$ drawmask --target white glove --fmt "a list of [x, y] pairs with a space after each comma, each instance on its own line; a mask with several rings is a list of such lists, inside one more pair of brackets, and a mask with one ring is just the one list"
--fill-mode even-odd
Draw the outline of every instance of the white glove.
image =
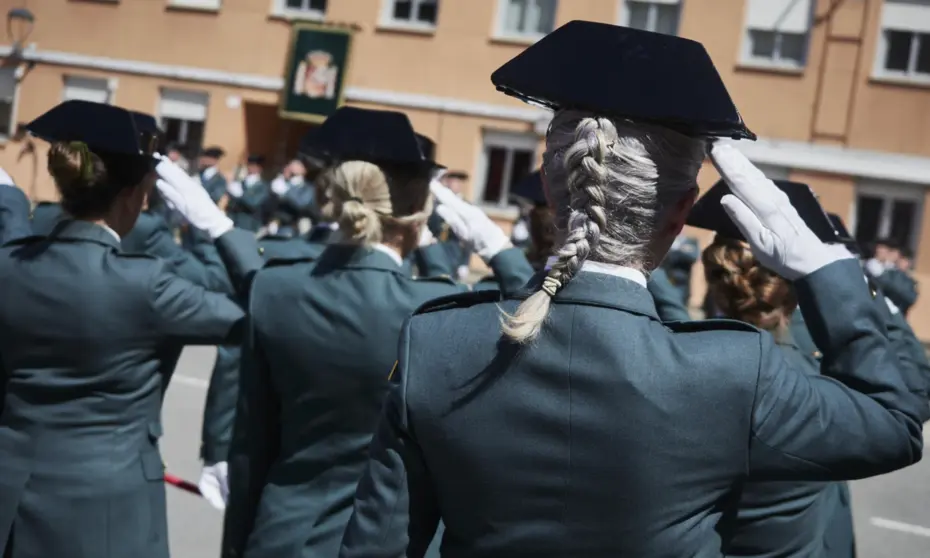
[[521, 219], [515, 223], [511, 236], [515, 240], [518, 242], [523, 242], [528, 240], [530, 236], [528, 227], [525, 220]]
[[512, 246], [511, 242], [501, 228], [494, 223], [482, 210], [463, 200], [438, 181], [434, 180], [430, 182], [430, 188], [438, 203], [436, 211], [450, 227], [452, 231], [487, 263], [491, 261], [499, 252]]
[[880, 261], [874, 258], [868, 259], [865, 264], [865, 268], [870, 275], [874, 277], [878, 277], [882, 275], [886, 269], [885, 265]]
[[198, 486], [204, 498], [214, 507], [219, 510], [224, 510], [227, 502], [229, 493], [228, 484], [228, 464], [225, 462], [220, 462], [213, 465], [208, 465], [203, 467]]
[[271, 185], [271, 189], [273, 193], [280, 196], [286, 194], [290, 188], [290, 183], [283, 178], [283, 176], [279, 176], [272, 181]]
[[732, 194], [725, 195], [721, 201], [724, 208], [749, 243], [753, 254], [762, 265], [785, 278], [792, 281], [802, 278], [836, 261], [855, 257], [846, 247], [840, 244], [827, 244], [821, 241], [802, 220], [784, 192], [779, 189], [741, 153], [729, 144], [716, 143], [712, 149], [711, 158], [718, 171], [730, 188]]
[[228, 193], [234, 197], [238, 198], [242, 196], [244, 192], [243, 184], [238, 181], [234, 181], [228, 183], [226, 188]]
[[167, 201], [174, 205], [177, 210], [191, 225], [208, 233], [213, 240], [233, 229], [233, 223], [217, 206], [204, 188], [166, 157], [158, 155], [160, 161], [156, 167], [156, 171], [161, 178], [156, 182], [156, 186]]
[[424, 223], [421, 228], [419, 237], [418, 246], [420, 247], [429, 246], [435, 242], [435, 238], [428, 226]]
[[15, 186], [15, 182], [11, 176], [2, 168], [0, 168], [0, 185], [4, 185]]

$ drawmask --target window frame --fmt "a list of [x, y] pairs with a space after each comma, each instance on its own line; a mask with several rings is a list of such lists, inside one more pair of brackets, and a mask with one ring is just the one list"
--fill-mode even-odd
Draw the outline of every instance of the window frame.
[[18, 126], [17, 118], [21, 89], [21, 81], [24, 75], [24, 70], [21, 65], [16, 67], [0, 67], [0, 70], [10, 69], [12, 71], [14, 83], [12, 100], [10, 104], [9, 126], [7, 130], [0, 130], [0, 143], [4, 143], [13, 138], [16, 134]]
[[509, 202], [510, 192], [513, 184], [505, 183], [502, 188], [501, 198], [498, 202], [484, 201], [484, 195], [487, 184], [487, 175], [489, 160], [488, 154], [490, 148], [499, 148], [507, 150], [508, 154], [504, 170], [504, 178], [511, 174], [513, 166], [513, 152], [518, 150], [530, 152], [533, 165], [538, 160], [539, 142], [539, 136], [532, 133], [513, 132], [490, 129], [483, 129], [481, 133], [481, 140], [477, 170], [475, 175], [476, 180], [472, 189], [473, 203], [487, 209], [498, 210], [508, 210], [515, 206]]
[[395, 4], [399, 0], [382, 0], [379, 26], [385, 28], [405, 29], [418, 31], [431, 32], [435, 31], [438, 26], [441, 0], [435, 0], [437, 17], [435, 22], [431, 23], [419, 21], [415, 18], [419, 5], [425, 3], [432, 3], [428, 0], [411, 0], [411, 19], [407, 20], [397, 19], [393, 17]]
[[545, 33], [533, 32], [525, 32], [506, 29], [505, 24], [508, 10], [511, 0], [497, 0], [497, 7], [494, 28], [494, 38], [498, 39], [525, 42], [534, 42], [540, 39], [556, 28], [559, 8], [559, 0], [546, 0], [553, 2], [553, 29]]
[[[803, 53], [799, 62], [779, 57], [784, 35], [798, 35], [793, 31], [788, 31], [771, 28], [754, 27], [750, 25], [751, 15], [751, 4], [747, 1], [742, 31], [742, 36], [739, 59], [741, 66], [768, 69], [773, 69], [792, 72], [803, 72], [807, 65], [810, 54], [811, 35], [816, 7], [818, 0], [811, 0], [808, 5], [807, 24], [803, 36]], [[751, 35], [753, 31], [773, 33], [774, 44], [772, 57], [759, 57], [752, 54], [752, 43]]]
[[[306, 10], [297, 10], [287, 7], [287, 0], [272, 0], [272, 15], [290, 20], [321, 21], [325, 19], [330, 0], [326, 0], [327, 4], [323, 11], [310, 9]], [[311, 0], [303, 0], [309, 3]]]
[[[930, 84], [930, 72], [923, 73], [916, 71], [917, 60], [922, 39], [930, 41], [930, 29], [924, 32], [883, 26], [879, 31], [878, 43], [873, 74], [877, 78]], [[885, 65], [890, 43], [888, 36], [889, 31], [912, 34], [911, 46], [908, 58], [908, 69], [903, 71], [887, 69]]]
[[858, 238], [858, 211], [860, 196], [882, 199], [882, 209], [876, 238], [886, 237], [890, 234], [892, 222], [891, 215], [894, 201], [914, 202], [915, 206], [915, 214], [907, 248], [916, 256], [922, 230], [924, 208], [926, 188], [920, 186], [884, 181], [857, 181], [855, 188], [855, 193], [849, 226], [850, 231]]
[[675, 5], [678, 10], [678, 16], [674, 32], [674, 36], [679, 36], [681, 25], [681, 18], [683, 11], [683, 5], [685, 0], [619, 0], [618, 9], [618, 20], [620, 26], [629, 27], [631, 13], [628, 6], [630, 1], [650, 4], [648, 20], [651, 24], [650, 28], [645, 30], [656, 32], [655, 28], [657, 20], [658, 5]]

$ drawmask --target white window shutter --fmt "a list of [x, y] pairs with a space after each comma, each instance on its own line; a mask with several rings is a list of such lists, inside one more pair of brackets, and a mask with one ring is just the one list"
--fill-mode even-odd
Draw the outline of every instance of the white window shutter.
[[882, 9], [882, 29], [922, 32], [930, 32], [930, 4], [926, 3], [919, 4], [912, 1], [890, 0], [885, 0]]
[[747, 27], [753, 29], [776, 31], [786, 33], [807, 33], [810, 25], [812, 4], [810, 0], [748, 0], [748, 10]]
[[109, 84], [107, 79], [101, 79], [72, 76], [65, 76], [64, 81], [64, 100], [80, 100], [101, 103], [108, 103], [110, 99], [110, 93]]
[[163, 118], [173, 118], [191, 121], [205, 121], [207, 114], [208, 95], [206, 93], [180, 90], [162, 89], [159, 110], [159, 116]]

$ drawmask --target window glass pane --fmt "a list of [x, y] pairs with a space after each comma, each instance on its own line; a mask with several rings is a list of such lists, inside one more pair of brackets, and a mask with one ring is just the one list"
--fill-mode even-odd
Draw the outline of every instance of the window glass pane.
[[749, 35], [751, 46], [751, 55], [755, 58], [766, 58], [771, 59], [774, 57], [775, 43], [775, 35], [773, 31], [754, 30], [750, 30]]
[[412, 0], [395, 0], [393, 10], [393, 19], [402, 20], [410, 20], [412, 9]]
[[930, 74], [930, 34], [920, 34], [918, 37], [919, 42], [917, 54], [917, 59], [915, 69], [916, 72], [924, 74]]
[[309, 0], [309, 5], [310, 9], [316, 11], [325, 12], [327, 3], [326, 0]]
[[650, 5], [646, 2], [630, 1], [627, 2], [628, 18], [627, 26], [633, 28], [643, 30], [648, 30], [648, 17]]
[[677, 35], [679, 14], [680, 10], [679, 4], [655, 4], [656, 14], [656, 26], [655, 31], [661, 33], [672, 35]]
[[885, 61], [885, 69], [897, 71], [907, 71], [909, 63], [913, 34], [909, 32], [895, 31], [886, 31], [887, 47], [887, 51]]
[[11, 130], [12, 122], [12, 102], [10, 101], [0, 100], [0, 136], [5, 135], [11, 135], [15, 130]]
[[303, 0], [286, 0], [286, 5], [288, 9], [292, 9], [299, 10], [303, 8]]
[[880, 222], [883, 200], [876, 197], [860, 195], [857, 199], [856, 216], [856, 229], [853, 234], [860, 244], [868, 244], [874, 242], [880, 235]]
[[528, 151], [520, 150], [514, 150], [513, 159], [510, 176], [506, 186], [509, 194], [510, 188], [530, 173], [533, 160], [533, 153]]
[[785, 61], [790, 61], [799, 64], [803, 64], [805, 55], [806, 39], [806, 35], [802, 34], [786, 33], [781, 35], [779, 59]]
[[505, 17], [504, 27], [506, 31], [518, 33], [524, 31], [525, 20], [526, 4], [528, 0], [509, 0]]
[[437, 20], [438, 10], [438, 1], [424, 1], [419, 4], [417, 14], [417, 20], [421, 22], [435, 24]]
[[554, 28], [556, 5], [556, 0], [535, 0], [536, 8], [535, 24], [533, 31], [542, 34], [549, 34]]
[[910, 248], [910, 243], [916, 218], [917, 206], [915, 202], [906, 200], [893, 200], [892, 207], [890, 229], [890, 237], [903, 246]]
[[493, 203], [499, 203], [503, 190], [504, 173], [507, 155], [507, 149], [495, 147], [491, 147], [487, 149], [487, 171], [485, 177], [485, 186], [483, 194], [483, 201]]

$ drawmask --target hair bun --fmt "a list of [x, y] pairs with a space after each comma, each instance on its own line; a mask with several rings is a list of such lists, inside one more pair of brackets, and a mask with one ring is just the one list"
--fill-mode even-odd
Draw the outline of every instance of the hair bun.
[[52, 145], [48, 155], [48, 169], [51, 175], [60, 186], [85, 187], [90, 185], [94, 180], [94, 158], [86, 143], [78, 141], [71, 142], [57, 142]]

